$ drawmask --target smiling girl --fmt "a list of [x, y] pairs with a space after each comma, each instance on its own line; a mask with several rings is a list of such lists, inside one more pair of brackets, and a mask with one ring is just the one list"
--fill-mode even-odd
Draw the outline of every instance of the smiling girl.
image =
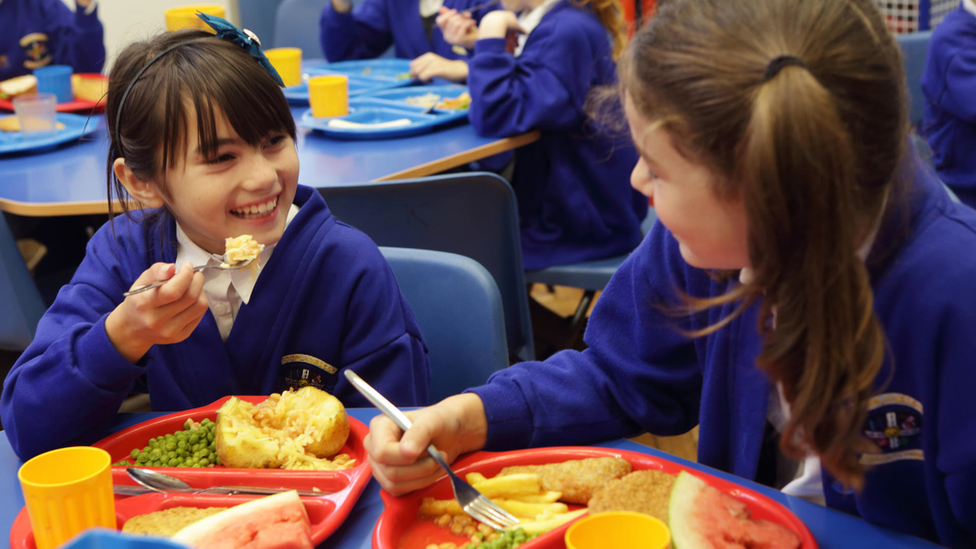
[[[180, 31], [130, 45], [119, 56], [111, 72], [106, 112], [111, 145], [108, 161], [110, 208], [117, 197], [127, 214], [97, 231], [77, 272], [39, 323], [35, 339], [6, 378], [0, 410], [12, 447], [23, 458], [77, 441], [89, 443], [103, 433], [97, 425], [113, 416], [131, 390], [146, 384], [154, 410], [180, 410], [205, 405], [230, 394], [262, 395], [292, 387], [313, 385], [332, 393], [349, 406], [365, 403], [337, 371], [350, 367], [401, 405], [426, 404], [430, 368], [420, 332], [379, 249], [364, 234], [335, 220], [315, 189], [299, 186], [294, 121], [275, 75], [263, 67], [267, 63], [251, 39], [224, 22], [235, 43], [201, 31]], [[247, 234], [265, 246], [253, 270], [193, 272], [190, 265], [219, 264], [227, 238]], [[164, 280], [162, 287], [124, 298], [123, 291]], [[85, 433], [94, 423], [97, 433]]]
[[620, 68], [626, 115], [639, 156], [630, 183], [652, 201], [660, 221], [616, 273], [592, 313], [585, 338], [587, 351], [561, 351], [545, 362], [517, 365], [492, 375], [487, 384], [411, 415], [413, 427], [405, 434], [384, 417], [374, 419], [366, 444], [376, 479], [394, 494], [428, 485], [440, 475], [436, 464], [420, 455], [430, 442], [452, 457], [471, 450], [583, 444], [639, 434], [677, 435], [700, 425], [698, 462], [858, 516], [872, 523], [954, 547], [976, 547], [976, 415], [970, 410], [976, 371], [976, 212], [954, 202], [908, 146], [905, 80], [899, 50], [871, 0], [671, 0], [633, 40]]

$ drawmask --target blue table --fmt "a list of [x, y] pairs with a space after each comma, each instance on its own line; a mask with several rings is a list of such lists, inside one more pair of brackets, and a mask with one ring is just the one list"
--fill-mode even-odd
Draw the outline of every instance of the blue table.
[[[469, 124], [461, 124], [430, 133], [406, 138], [369, 141], [343, 141], [328, 138], [299, 126], [298, 149], [301, 169], [299, 183], [314, 187], [321, 187], [431, 175], [533, 142], [539, 138], [538, 131], [511, 138], [496, 139], [478, 136]], [[108, 143], [103, 115], [91, 117], [91, 124], [98, 124], [97, 131], [84, 140], [43, 153], [0, 156], [0, 210], [27, 216], [53, 216], [107, 213], [106, 166]], [[291, 111], [297, 120], [307, 108], [295, 108]]]
[[[742, 480], [727, 474], [692, 463], [627, 440], [618, 440], [597, 446], [633, 451], [666, 458], [692, 468], [702, 470], [714, 475], [740, 483], [781, 503], [803, 520], [816, 538], [821, 549], [883, 547], [887, 549], [923, 549], [937, 546], [924, 541], [869, 524], [863, 520], [804, 501], [754, 483]], [[384, 508], [379, 495], [379, 485], [375, 480], [371, 480], [347, 520], [321, 547], [341, 549], [371, 549], [371, 539], [373, 528]], [[13, 452], [5, 435], [0, 435], [0, 471], [6, 471], [0, 477], [0, 537], [0, 543], [6, 543], [14, 519], [25, 503], [17, 478], [17, 470], [22, 463]], [[144, 413], [140, 414], [120, 414], [113, 430], [119, 430], [164, 414]], [[378, 412], [374, 409], [349, 409], [349, 415], [367, 424]]]

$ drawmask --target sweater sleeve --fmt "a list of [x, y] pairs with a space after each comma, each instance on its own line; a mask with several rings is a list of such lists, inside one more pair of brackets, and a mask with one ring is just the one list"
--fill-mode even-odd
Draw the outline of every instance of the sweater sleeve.
[[939, 98], [939, 103], [942, 108], [951, 113], [956, 117], [970, 123], [976, 123], [976, 70], [976, 50], [972, 49], [967, 50], [963, 49], [957, 52], [950, 61], [946, 69], [945, 86]]
[[70, 283], [60, 291], [55, 301], [39, 322], [35, 338], [13, 367], [5, 380], [0, 405], [3, 423], [14, 451], [23, 459], [74, 442], [96, 425], [113, 417], [145, 368], [128, 362], [112, 345], [105, 330], [105, 318], [118, 304], [127, 285], [123, 283], [123, 269], [119, 264], [110, 241], [111, 232], [102, 230], [89, 244], [86, 256]]
[[325, 57], [331, 62], [374, 58], [382, 54], [393, 42], [388, 10], [384, 0], [366, 0], [348, 13], [338, 13], [328, 1], [320, 19], [320, 40]]
[[89, 15], [83, 7], [74, 12], [59, 0], [45, 0], [44, 12], [49, 21], [50, 47], [52, 51], [52, 64], [60, 64], [72, 66], [75, 72], [87, 72], [98, 73], [102, 71], [106, 55], [104, 43], [103, 28], [97, 16], [97, 8], [93, 9]]
[[521, 363], [494, 374], [486, 385], [471, 390], [483, 399], [489, 424], [487, 448], [495, 449], [592, 443], [597, 441], [634, 435], [644, 430], [663, 435], [684, 433], [697, 425], [702, 382], [701, 373], [693, 342], [681, 333], [675, 319], [667, 317], [659, 306], [675, 302], [674, 284], [680, 284], [681, 261], [676, 242], [659, 223], [641, 245], [616, 272], [594, 309], [585, 336], [588, 349], [582, 352], [568, 350], [557, 353], [544, 362]]
[[469, 63], [468, 84], [472, 98], [469, 117], [474, 128], [482, 135], [494, 137], [506, 137], [537, 129], [548, 131], [571, 130], [579, 124], [590, 87], [594, 62], [594, 54], [586, 35], [581, 30], [574, 35], [571, 24], [569, 29], [537, 28], [519, 58], [506, 51], [504, 38], [478, 40], [475, 45], [475, 52]]

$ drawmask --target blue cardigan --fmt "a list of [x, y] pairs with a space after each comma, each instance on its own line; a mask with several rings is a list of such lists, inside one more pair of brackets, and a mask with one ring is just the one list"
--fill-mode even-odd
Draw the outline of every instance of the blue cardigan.
[[[155, 345], [139, 363], [131, 364], [116, 351], [105, 332], [105, 320], [137, 277], [155, 262], [174, 262], [176, 255], [175, 224], [169, 214], [145, 225], [122, 217], [115, 219], [115, 239], [108, 223], [90, 241], [84, 261], [39, 323], [35, 339], [14, 366], [4, 383], [0, 411], [10, 443], [21, 459], [77, 442], [88, 444], [107, 434], [100, 423], [111, 420], [120, 404], [145, 375], [154, 411], [174, 411], [205, 405], [227, 395], [265, 395], [296, 385], [312, 384], [337, 396], [347, 406], [369, 405], [338, 371], [346, 367], [354, 370], [396, 404], [403, 406], [427, 405], [430, 372], [426, 349], [411, 311], [400, 294], [394, 276], [375, 244], [361, 232], [336, 220], [315, 189], [299, 186], [295, 201], [300, 208], [259, 277], [248, 305], [242, 305], [225, 345], [209, 310], [189, 338], [174, 345]], [[94, 432], [85, 432], [94, 423]]]
[[933, 151], [933, 160], [939, 177], [969, 206], [976, 208], [976, 17], [961, 6], [948, 15], [932, 34], [922, 79], [922, 88], [925, 98], [923, 131]]
[[[445, 41], [439, 28], [435, 24], [430, 41], [426, 36], [419, 13], [419, 0], [365, 0], [350, 12], [338, 14], [328, 1], [320, 20], [320, 40], [325, 57], [332, 62], [347, 60], [376, 58], [393, 44], [397, 58], [414, 59], [430, 51], [448, 59], [464, 59], [468, 56], [459, 54]], [[485, 3], [480, 0], [444, 0], [444, 7], [462, 11]], [[498, 8], [493, 6], [475, 10], [471, 15], [479, 23], [483, 15]]]
[[[755, 480], [766, 420], [770, 382], [754, 364], [763, 344], [756, 330], [758, 303], [711, 336], [688, 340], [674, 328], [701, 329], [729, 315], [736, 303], [681, 320], [666, 316], [655, 305], [679, 305], [676, 288], [698, 298], [722, 295], [738, 282], [712, 280], [707, 272], [685, 264], [673, 236], [659, 222], [614, 276], [593, 311], [585, 336], [587, 351], [561, 351], [543, 363], [523, 363], [494, 374], [486, 385], [472, 390], [483, 399], [488, 416], [488, 449], [584, 444], [646, 432], [676, 436], [700, 424], [698, 462]], [[825, 472], [824, 486], [827, 505], [860, 516], [872, 523], [955, 547], [976, 547], [976, 414], [971, 409], [976, 372], [976, 211], [951, 202], [934, 178], [927, 174], [911, 192], [912, 215], [883, 229], [872, 250], [891, 252], [883, 261], [870, 257], [876, 314], [886, 332], [891, 353], [878, 380], [880, 395], [872, 401], [865, 432], [881, 449], [861, 494], [845, 494]]]
[[635, 248], [641, 240], [640, 224], [647, 212], [647, 199], [630, 187], [630, 175], [638, 159], [628, 134], [613, 132], [587, 117], [584, 107], [590, 93], [595, 87], [615, 85], [615, 66], [608, 34], [589, 8], [582, 8], [564, 0], [551, 9], [527, 38], [519, 58], [507, 53], [504, 39], [486, 39], [476, 42], [474, 57], [470, 60], [468, 83], [472, 99], [469, 118], [480, 135], [506, 137], [541, 129], [541, 140], [517, 150], [513, 184], [518, 201], [525, 268], [529, 270], [623, 254]]
[[103, 29], [95, 10], [87, 16], [82, 8], [75, 13], [60, 0], [3, 0], [0, 4], [0, 80], [31, 73], [33, 69], [49, 65], [60, 64], [72, 66], [75, 72], [101, 72], [105, 59], [105, 49], [103, 41]]

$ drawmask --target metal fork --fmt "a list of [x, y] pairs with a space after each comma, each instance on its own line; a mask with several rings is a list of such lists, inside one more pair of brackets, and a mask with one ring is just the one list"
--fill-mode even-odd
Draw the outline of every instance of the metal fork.
[[[486, 497], [469, 484], [454, 473], [441, 454], [434, 446], [430, 445], [426, 450], [436, 462], [444, 469], [451, 481], [455, 497], [463, 509], [468, 515], [494, 529], [503, 530], [518, 524], [519, 520]], [[403, 430], [407, 431], [412, 425], [409, 419], [397, 408], [351, 370], [345, 369], [344, 374], [353, 386], [388, 417]]]
[[[194, 272], [199, 272], [206, 269], [231, 270], [238, 270], [249, 266], [255, 259], [250, 259], [240, 264], [226, 266], [218, 265], [205, 265], [195, 266], [193, 269]], [[141, 293], [163, 285], [168, 281], [157, 281], [148, 285], [124, 292], [123, 296], [127, 297], [133, 295]]]

